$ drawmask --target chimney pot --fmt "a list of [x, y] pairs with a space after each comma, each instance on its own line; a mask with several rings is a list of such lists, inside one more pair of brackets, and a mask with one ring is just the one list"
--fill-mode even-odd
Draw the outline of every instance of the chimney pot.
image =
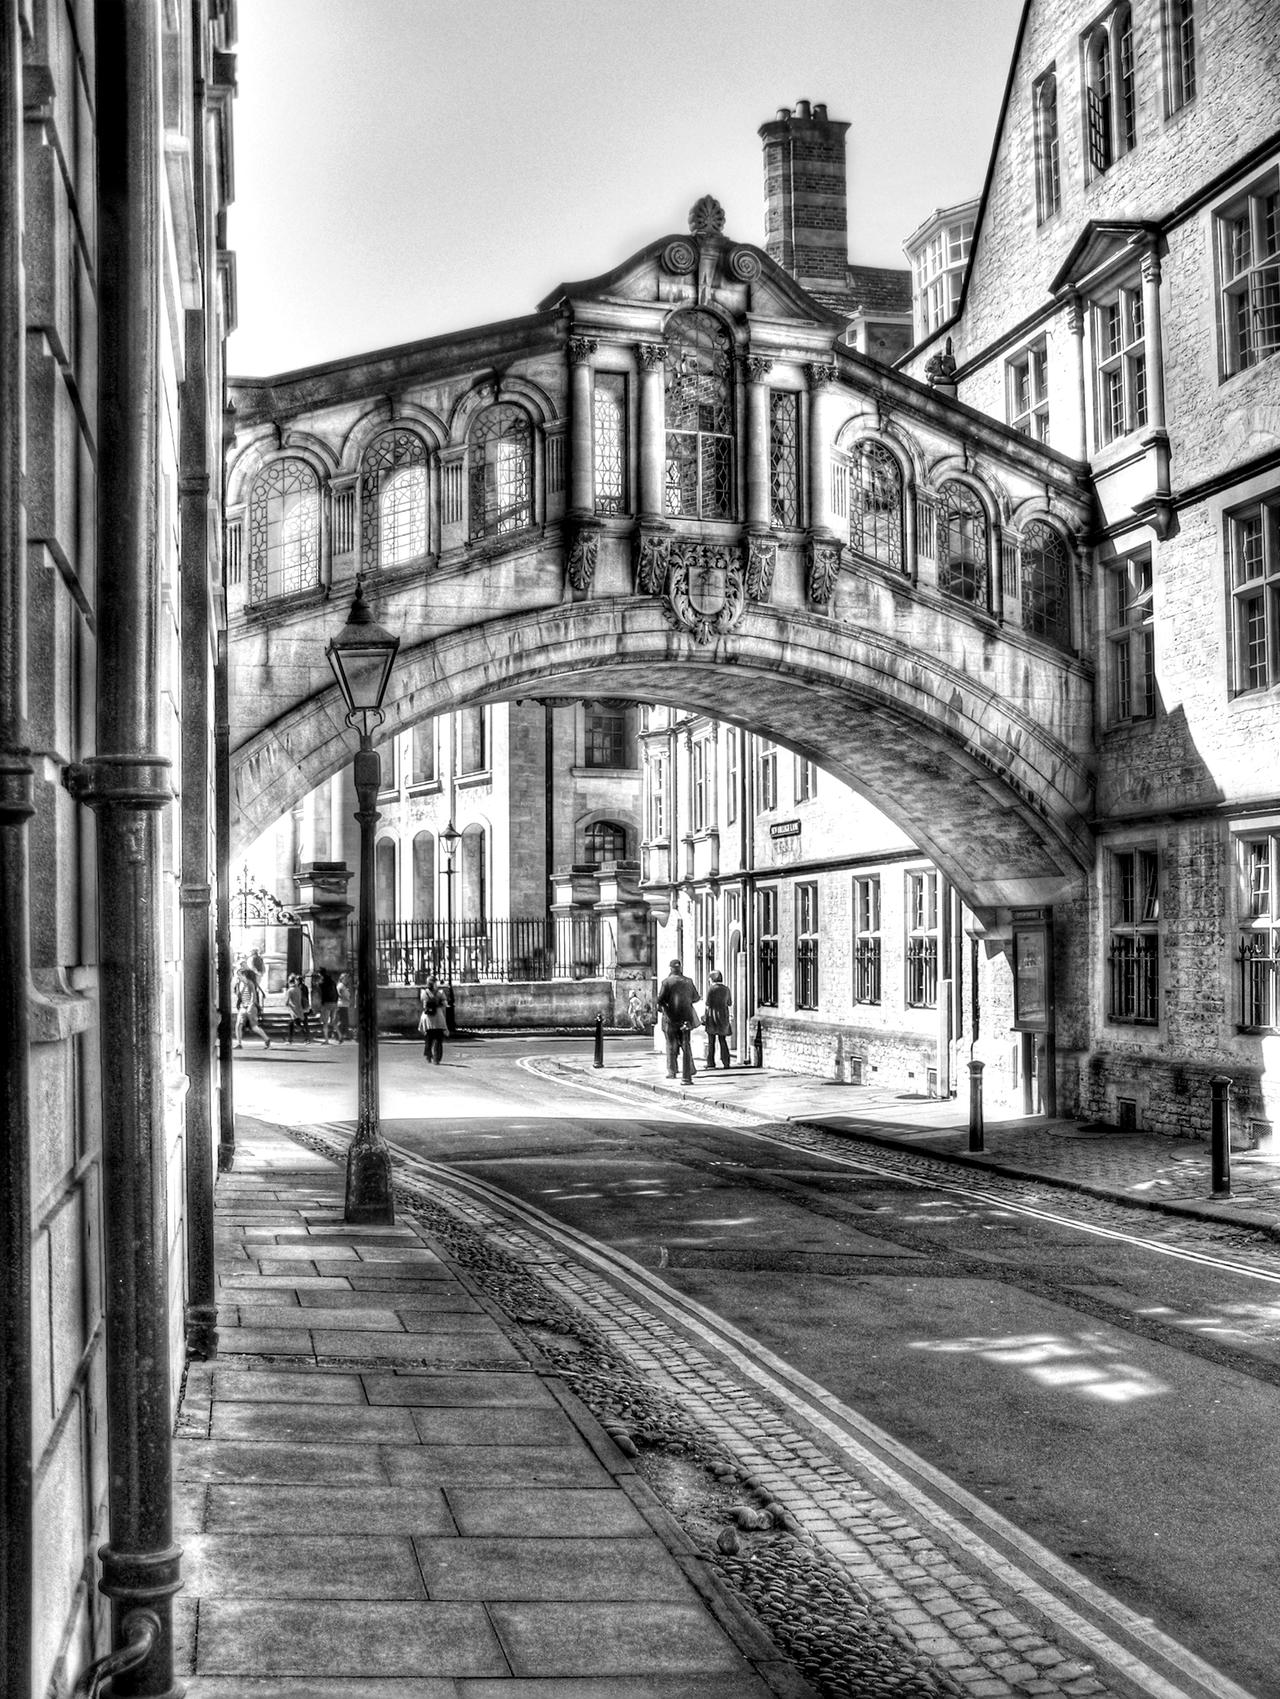
[[807, 99], [803, 100], [799, 100], [796, 105], [796, 116], [801, 120], [808, 120], [810, 117], [810, 102]]
[[815, 121], [827, 122], [827, 108], [825, 103], [814, 103], [812, 110], [812, 114]]
[[791, 108], [781, 107], [777, 110], [776, 121], [782, 122], [786, 122], [790, 120], [792, 116]]

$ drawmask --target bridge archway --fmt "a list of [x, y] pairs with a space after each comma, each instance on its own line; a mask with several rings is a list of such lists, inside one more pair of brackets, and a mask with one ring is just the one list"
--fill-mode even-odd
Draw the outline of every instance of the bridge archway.
[[[671, 628], [654, 601], [612, 599], [561, 604], [472, 625], [401, 650], [387, 707], [387, 735], [478, 700], [607, 696], [674, 703], [764, 733], [822, 766], [880, 807], [946, 872], [974, 911], [989, 914], [1003, 906], [1059, 902], [1080, 894], [1091, 863], [1091, 773], [1077, 750], [1088, 743], [1089, 692], [1072, 701], [1057, 661], [1040, 669], [1032, 648], [989, 659], [996, 677], [1019, 665], [1026, 702], [1057, 692], [1051, 713], [1034, 714], [956, 664], [922, 655], [884, 629], [758, 605], [745, 612], [729, 640], [703, 646]], [[317, 691], [245, 742], [233, 758], [233, 851], [239, 853], [286, 809], [351, 760], [353, 744], [335, 687]], [[1077, 733], [1069, 743], [1051, 725]]]

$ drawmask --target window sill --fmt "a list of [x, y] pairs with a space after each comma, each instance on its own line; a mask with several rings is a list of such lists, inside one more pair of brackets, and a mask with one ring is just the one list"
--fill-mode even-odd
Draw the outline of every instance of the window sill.
[[442, 780], [437, 779], [411, 782], [406, 788], [410, 796], [441, 794], [443, 790]]
[[629, 780], [639, 780], [642, 776], [642, 768], [628, 765], [608, 766], [584, 766], [571, 767], [570, 775], [574, 780], [605, 777], [613, 779], [621, 778]]
[[455, 775], [454, 783], [457, 788], [475, 788], [492, 784], [492, 772], [489, 768], [473, 773]]

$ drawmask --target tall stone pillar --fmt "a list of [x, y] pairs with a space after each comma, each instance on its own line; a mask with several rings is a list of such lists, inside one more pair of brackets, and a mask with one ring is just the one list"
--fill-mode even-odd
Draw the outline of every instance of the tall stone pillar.
[[602, 933], [613, 942], [612, 978], [615, 982], [615, 1004], [622, 1002], [639, 981], [644, 986], [655, 976], [649, 945], [650, 911], [640, 889], [640, 865], [637, 861], [605, 862], [599, 869], [598, 883], [599, 899], [593, 907], [601, 919]]
[[768, 377], [772, 369], [772, 360], [751, 355], [746, 361], [747, 381], [746, 403], [747, 423], [747, 521], [750, 528], [768, 531], [771, 515], [770, 436]]
[[640, 343], [637, 350], [640, 367], [640, 463], [639, 474], [640, 515], [642, 519], [657, 520], [664, 516], [665, 451], [665, 403], [664, 380], [665, 346], [659, 343]]
[[829, 404], [830, 387], [835, 377], [834, 365], [824, 362], [813, 362], [807, 368], [810, 391], [808, 456], [809, 466], [809, 504], [808, 523], [811, 531], [825, 535], [830, 531], [828, 494], [830, 449]]
[[570, 404], [571, 421], [569, 477], [570, 511], [576, 517], [584, 517], [594, 513], [593, 468], [593, 357], [599, 344], [594, 337], [572, 336], [567, 344], [570, 364]]
[[1079, 295], [1073, 295], [1068, 305], [1066, 323], [1074, 344], [1074, 362], [1076, 375], [1077, 405], [1077, 415], [1073, 451], [1076, 457], [1081, 460], [1088, 459], [1087, 417], [1087, 384], [1084, 348], [1084, 305]]
[[310, 862], [300, 867], [295, 877], [297, 899], [294, 908], [300, 919], [309, 925], [314, 966], [327, 968], [336, 975], [348, 967], [347, 950], [348, 924], [354, 906], [347, 899], [347, 891], [352, 873], [342, 861]]
[[1161, 266], [1155, 248], [1149, 248], [1142, 254], [1141, 267], [1144, 339], [1145, 347], [1147, 404], [1147, 429], [1164, 430], [1166, 421], [1163, 376], [1162, 332], [1160, 306]]

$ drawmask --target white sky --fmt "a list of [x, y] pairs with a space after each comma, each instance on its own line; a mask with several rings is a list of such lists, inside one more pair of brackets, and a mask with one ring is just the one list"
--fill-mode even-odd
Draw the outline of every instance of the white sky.
[[759, 125], [802, 98], [827, 103], [831, 117], [848, 120], [850, 256], [857, 263], [902, 266], [901, 240], [934, 209], [979, 193], [1023, 0], [508, 0], [241, 0], [234, 135], [237, 189], [228, 229], [238, 257], [239, 326], [230, 343], [231, 372], [260, 376], [527, 313], [559, 282], [602, 274], [653, 238], [687, 229], [687, 209], [705, 192], [723, 203], [730, 237], [763, 245], [763, 179]]

